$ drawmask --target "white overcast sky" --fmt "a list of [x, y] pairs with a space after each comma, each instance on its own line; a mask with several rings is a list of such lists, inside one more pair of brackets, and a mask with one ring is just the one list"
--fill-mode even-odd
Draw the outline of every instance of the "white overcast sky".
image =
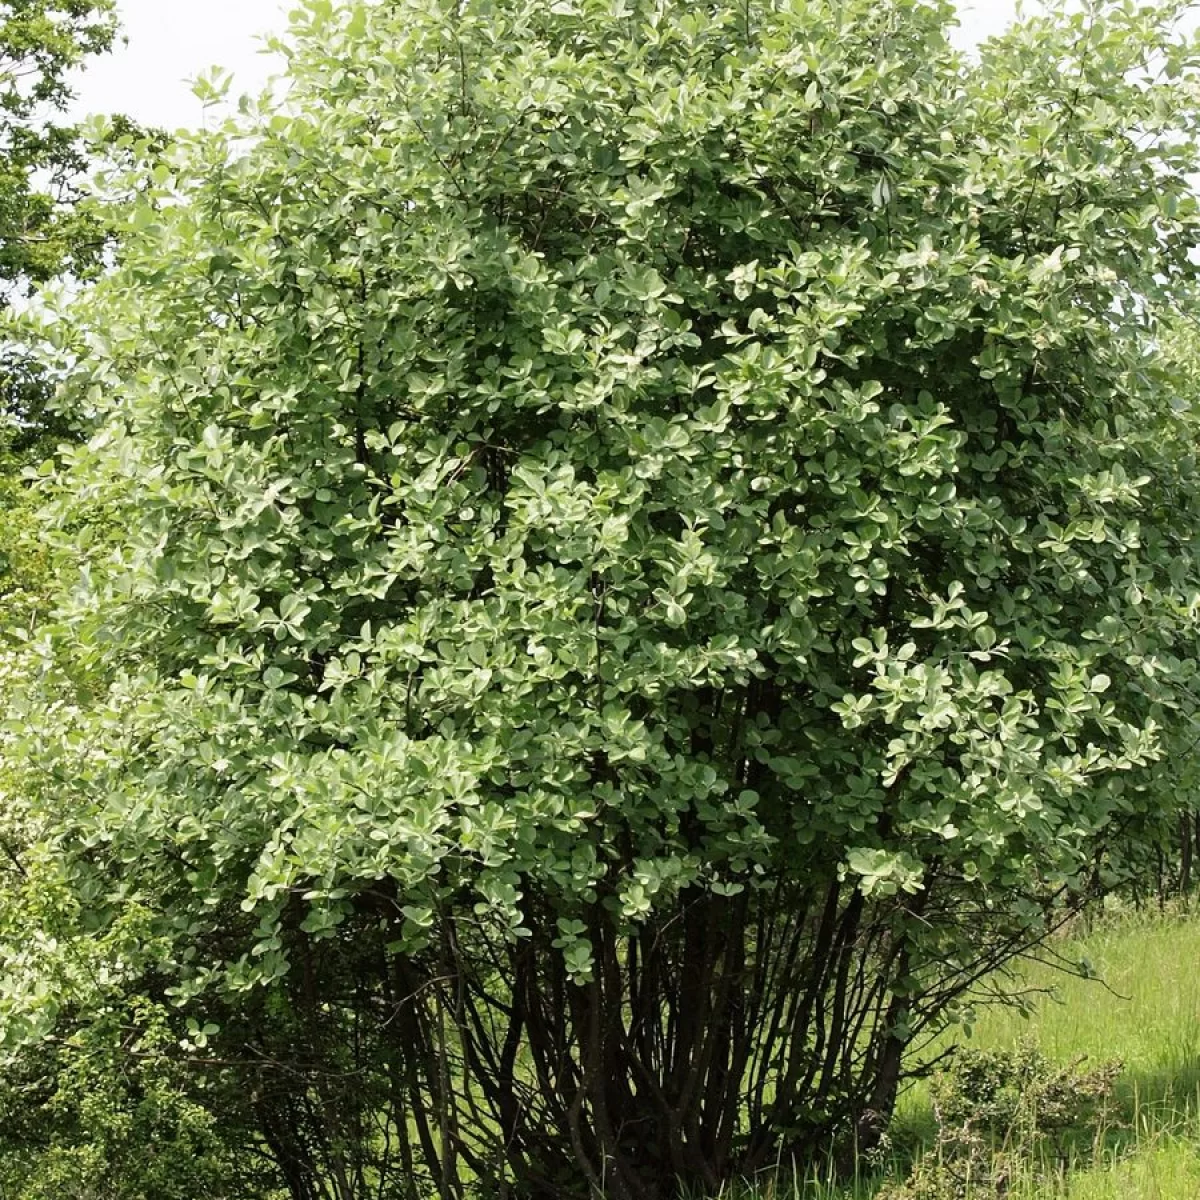
[[[279, 61], [261, 53], [263, 34], [284, 32], [294, 0], [117, 0], [126, 45], [89, 65], [77, 84], [76, 115], [120, 112], [144, 123], [170, 129], [202, 123], [202, 108], [186, 81], [217, 65], [234, 73], [233, 95], [258, 91], [270, 75], [279, 71]], [[960, 5], [961, 39], [974, 43], [1000, 30], [1013, 18], [1014, 0], [962, 0]]]

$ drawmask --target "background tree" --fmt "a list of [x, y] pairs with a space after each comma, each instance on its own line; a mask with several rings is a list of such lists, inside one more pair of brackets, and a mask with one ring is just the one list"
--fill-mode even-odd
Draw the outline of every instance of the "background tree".
[[[95, 215], [78, 206], [80, 180], [86, 164], [77, 130], [59, 119], [71, 96], [69, 75], [87, 59], [110, 49], [116, 32], [113, 0], [5, 0], [0, 6], [0, 286], [8, 295], [65, 273], [83, 274], [94, 265], [105, 241]], [[14, 419], [23, 424], [41, 412], [45, 391], [25, 356], [7, 350], [0, 362], [0, 415], [8, 428]]]
[[[65, 274], [84, 275], [95, 266], [106, 239], [95, 215], [79, 205], [79, 184], [87, 161], [76, 129], [60, 120], [70, 97], [70, 74], [87, 59], [111, 48], [116, 29], [113, 0], [5, 0], [0, 5], [0, 304], [33, 285]], [[27, 523], [18, 470], [38, 450], [44, 453], [64, 431], [63, 422], [45, 412], [49, 389], [44, 372], [11, 332], [0, 351], [0, 552], [0, 594], [11, 617], [38, 573], [18, 546]]]
[[713, 4], [312, 3], [294, 24], [289, 106], [174, 147], [126, 214], [121, 262], [59, 329], [73, 395], [98, 406], [101, 428], [63, 473], [55, 520], [71, 594], [49, 626], [8, 733], [4, 809], [24, 832], [5, 885], [0, 1010], [7, 1045], [33, 1045], [63, 1029], [190, 1069], [276, 1167], [292, 1198], [469, 1194], [654, 1198], [876, 1136], [892, 1109], [907, 1049], [949, 1019], [984, 975], [1036, 944], [1057, 919], [1128, 875], [1173, 822], [1192, 769], [1198, 564], [1193, 364], [1163, 349], [1162, 329], [1194, 322], [1197, 47], [1173, 26], [1187, 6], [1094, 3], [1018, 28], [970, 64], [946, 42], [951, 6], [929, 0]]
[[89, 57], [110, 49], [116, 32], [113, 0], [6, 0], [0, 7], [0, 124], [4, 169], [0, 187], [0, 247], [0, 276], [11, 288], [59, 276], [66, 267], [81, 267], [95, 254], [95, 237], [80, 237], [77, 210], [72, 206], [80, 173], [86, 165], [75, 129], [55, 120], [71, 98], [69, 74]]

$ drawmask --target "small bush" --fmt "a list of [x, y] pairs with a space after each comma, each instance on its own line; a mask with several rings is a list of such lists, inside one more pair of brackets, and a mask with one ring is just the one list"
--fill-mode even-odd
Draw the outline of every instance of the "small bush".
[[1033, 1044], [1027, 1042], [1010, 1051], [969, 1051], [959, 1054], [952, 1068], [936, 1077], [932, 1086], [932, 1101], [938, 1128], [934, 1146], [918, 1161], [906, 1182], [885, 1192], [879, 1200], [982, 1200], [1007, 1194], [1015, 1178], [1061, 1158], [1070, 1142], [1085, 1139], [1092, 1142], [1100, 1131], [1110, 1125], [1115, 1083], [1122, 1064], [1114, 1059], [1089, 1068], [1082, 1056], [1065, 1065], [1055, 1065]]

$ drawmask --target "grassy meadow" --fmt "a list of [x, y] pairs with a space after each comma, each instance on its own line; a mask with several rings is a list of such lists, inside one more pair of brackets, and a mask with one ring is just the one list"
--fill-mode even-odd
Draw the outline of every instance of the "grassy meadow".
[[[1086, 1055], [1090, 1064], [1118, 1058], [1123, 1064], [1111, 1113], [1100, 1118], [1091, 1140], [1053, 1158], [1032, 1155], [1021, 1161], [1004, 1194], [1016, 1200], [1196, 1200], [1200, 1195], [1200, 913], [1153, 913], [1107, 917], [1088, 932], [1055, 947], [1067, 962], [1086, 959], [1099, 979], [1082, 979], [1036, 964], [1025, 973], [1029, 987], [1047, 991], [1035, 997], [1031, 1014], [991, 1007], [982, 1011], [967, 1044], [986, 1049], [1009, 1049], [1030, 1038], [1055, 1063], [1068, 1064]], [[902, 1097], [894, 1128], [892, 1152], [882, 1166], [863, 1167], [861, 1178], [849, 1186], [817, 1178], [785, 1183], [773, 1181], [722, 1200], [873, 1200], [902, 1180], [913, 1157], [933, 1136], [934, 1124], [927, 1087], [917, 1084]]]

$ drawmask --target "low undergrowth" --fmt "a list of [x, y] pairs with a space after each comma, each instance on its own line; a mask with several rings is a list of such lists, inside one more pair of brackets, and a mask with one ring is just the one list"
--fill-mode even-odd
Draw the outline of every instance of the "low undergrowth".
[[1031, 966], [1023, 978], [1034, 998], [1026, 1011], [986, 1007], [942, 1074], [904, 1094], [885, 1147], [860, 1163], [856, 1179], [837, 1181], [819, 1169], [803, 1180], [772, 1178], [721, 1200], [1192, 1200], [1200, 1190], [1200, 915], [1183, 911], [1110, 914], [1056, 949], [1061, 964], [1081, 968], [1075, 976], [1048, 964]]

